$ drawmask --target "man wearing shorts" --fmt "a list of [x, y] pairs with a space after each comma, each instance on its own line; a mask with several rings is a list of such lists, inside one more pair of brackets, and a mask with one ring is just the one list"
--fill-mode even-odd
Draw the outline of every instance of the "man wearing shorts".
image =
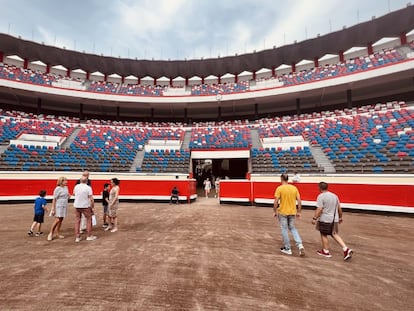
[[[344, 253], [344, 261], [347, 261], [351, 259], [353, 254], [353, 250], [347, 247], [345, 243], [338, 233], [338, 224], [343, 223], [343, 213], [340, 204], [338, 196], [332, 192], [328, 191], [328, 184], [325, 182], [320, 182], [319, 187], [320, 193], [317, 198], [317, 208], [315, 212], [314, 216], [312, 220], [312, 224], [316, 224], [316, 222], [333, 223], [332, 231], [331, 235], [336, 242], [341, 246]], [[318, 254], [324, 257], [328, 258], [332, 257], [329, 251], [328, 235], [324, 234], [320, 231], [322, 245], [322, 249], [317, 251]], [[316, 229], [319, 230], [319, 226], [317, 224]]]

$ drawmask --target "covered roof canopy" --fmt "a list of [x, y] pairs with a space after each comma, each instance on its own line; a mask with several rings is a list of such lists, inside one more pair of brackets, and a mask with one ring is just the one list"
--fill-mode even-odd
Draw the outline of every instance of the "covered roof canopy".
[[392, 12], [379, 18], [315, 38], [289, 45], [247, 54], [219, 58], [169, 61], [171, 60], [143, 60], [123, 59], [101, 56], [63, 49], [21, 39], [5, 34], [0, 34], [0, 51], [5, 55], [18, 55], [30, 62], [39, 60], [51, 66], [60, 65], [71, 70], [80, 68], [88, 72], [102, 72], [106, 74], [117, 74], [125, 77], [131, 75], [138, 77], [150, 76], [156, 79], [164, 76], [173, 79], [179, 76], [189, 78], [196, 76], [205, 77], [212, 75], [220, 77], [227, 73], [237, 74], [246, 71], [255, 72], [262, 68], [276, 68], [282, 64], [293, 64], [305, 59], [313, 59], [321, 57], [326, 54], [337, 54], [341, 51], [345, 51], [356, 46], [365, 46], [372, 44], [385, 37], [397, 37], [414, 29], [414, 6], [409, 4], [406, 8]]

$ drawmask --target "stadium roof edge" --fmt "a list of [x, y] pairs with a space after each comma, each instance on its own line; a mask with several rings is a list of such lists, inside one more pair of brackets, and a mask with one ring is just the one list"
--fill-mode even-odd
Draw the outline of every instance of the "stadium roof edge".
[[173, 61], [165, 60], [144, 60], [122, 59], [91, 54], [64, 49], [17, 38], [6, 34], [0, 34], [0, 51], [4, 56], [17, 55], [30, 62], [39, 60], [51, 66], [60, 65], [70, 70], [75, 69], [81, 69], [87, 72], [94, 72], [98, 71], [107, 74], [115, 73], [125, 77], [131, 75], [139, 77], [150, 76], [156, 79], [164, 76], [170, 78], [181, 76], [185, 78], [196, 76], [205, 77], [212, 75], [219, 77], [227, 73], [236, 74], [246, 71], [255, 72], [262, 68], [276, 68], [282, 64], [293, 64], [305, 59], [313, 59], [328, 54], [337, 54], [356, 46], [368, 46], [385, 37], [398, 37], [409, 32], [414, 29], [414, 5], [409, 5], [404, 8], [360, 24], [315, 38], [284, 46], [247, 54], [210, 59], [184, 60]]

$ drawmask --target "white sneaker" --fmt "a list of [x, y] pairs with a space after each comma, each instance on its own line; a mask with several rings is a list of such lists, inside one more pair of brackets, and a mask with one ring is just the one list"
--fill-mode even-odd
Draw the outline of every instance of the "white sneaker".
[[86, 240], [88, 241], [92, 241], [97, 239], [97, 236], [92, 236], [94, 235], [87, 237]]
[[47, 239], [47, 241], [52, 241], [53, 239], [53, 235], [52, 234], [48, 234]]
[[104, 231], [108, 231], [112, 230], [112, 227], [108, 226], [104, 229]]
[[285, 254], [290, 255], [292, 255], [292, 250], [291, 249], [281, 248], [280, 251]]
[[81, 241], [81, 237], [76, 237], [75, 242], [77, 243]]
[[113, 233], [118, 231], [118, 228], [115, 228], [110, 231], [111, 232]]

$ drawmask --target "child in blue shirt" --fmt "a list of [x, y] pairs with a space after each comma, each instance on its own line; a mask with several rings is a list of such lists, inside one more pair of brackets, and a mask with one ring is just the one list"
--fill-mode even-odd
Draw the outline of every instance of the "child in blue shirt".
[[47, 202], [45, 198], [46, 194], [46, 190], [41, 190], [39, 193], [39, 197], [36, 198], [34, 204], [34, 214], [33, 223], [28, 233], [29, 236], [33, 236], [36, 226], [38, 226], [38, 230], [35, 235], [38, 236], [44, 235], [42, 231], [41, 233], [41, 226], [44, 221], [44, 215], [46, 210], [47, 213], [48, 209], [46, 207]]

